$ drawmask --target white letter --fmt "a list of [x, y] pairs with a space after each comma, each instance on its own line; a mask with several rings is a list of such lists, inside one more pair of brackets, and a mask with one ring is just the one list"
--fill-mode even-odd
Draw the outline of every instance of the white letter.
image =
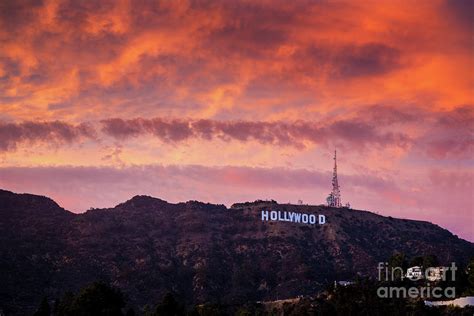
[[295, 213], [295, 221], [296, 223], [300, 223], [301, 217], [301, 213]]
[[[453, 298], [454, 299], [456, 295], [455, 294], [455, 287], [446, 287], [444, 292], [445, 296], [445, 297], [449, 298]], [[449, 294], [448, 295], [448, 290], [451, 293]]]
[[302, 217], [302, 222], [304, 223], [308, 223], [308, 214], [303, 214]]
[[[379, 298], [388, 298], [388, 294], [387, 287], [379, 287], [377, 290], [377, 294]], [[383, 291], [383, 295], [382, 293]]]
[[[440, 287], [434, 287], [432, 291], [432, 296], [435, 298], [441, 298], [442, 296], [441, 292], [440, 294], [439, 292], [443, 289]], [[439, 293], [436, 293], [437, 292]]]
[[[390, 292], [389, 297], [392, 298], [396, 297], [397, 298], [401, 298], [399, 297], [406, 298], [407, 294], [407, 289], [403, 287], [391, 287], [389, 288]], [[395, 292], [396, 296], [394, 294]]]
[[379, 262], [378, 265], [377, 269], [378, 271], [378, 281], [381, 281], [381, 272], [383, 268], [384, 264], [383, 262]]
[[309, 220], [310, 224], [315, 224], [316, 222], [316, 216], [313, 214], [312, 214], [309, 216]]
[[294, 217], [295, 213], [293, 212], [289, 212], [289, 221], [292, 222], [294, 221]]
[[268, 221], [268, 211], [262, 210], [261, 217], [262, 215], [262, 221], [266, 221], [264, 220]]
[[414, 298], [418, 297], [419, 293], [418, 289], [415, 287], [410, 287], [408, 290], [408, 295], [410, 298]]
[[325, 215], [321, 215], [317, 216], [319, 217], [319, 224], [325, 224], [326, 222]]
[[273, 219], [273, 221], [277, 220], [277, 212], [275, 211], [271, 211], [270, 216], [272, 221]]
[[450, 280], [455, 281], [455, 277], [456, 271], [458, 268], [456, 266], [455, 262], [452, 262], [451, 267], [451, 271], [452, 279]]

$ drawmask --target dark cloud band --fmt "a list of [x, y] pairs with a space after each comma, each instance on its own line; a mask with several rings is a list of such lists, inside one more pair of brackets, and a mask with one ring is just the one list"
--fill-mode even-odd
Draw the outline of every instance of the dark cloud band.
[[218, 139], [226, 141], [256, 141], [262, 144], [268, 144], [282, 146], [292, 146], [303, 149], [305, 143], [320, 144], [326, 144], [330, 142], [355, 143], [363, 147], [369, 143], [384, 146], [390, 145], [405, 146], [409, 141], [408, 136], [402, 134], [386, 133], [379, 133], [375, 127], [363, 121], [351, 120], [338, 121], [326, 124], [303, 121], [289, 122], [229, 121], [203, 120], [166, 120], [161, 118], [147, 119], [140, 118], [128, 120], [116, 118], [101, 121], [102, 125], [102, 131], [109, 136], [120, 140], [145, 134], [152, 135], [165, 142], [178, 142], [193, 138], [209, 140]]
[[20, 123], [4, 123], [0, 122], [0, 151], [15, 150], [19, 143], [28, 143], [32, 144], [37, 143], [47, 143], [55, 146], [74, 143], [86, 139], [94, 139], [96, 136], [96, 132], [93, 126], [88, 123], [83, 123], [75, 125], [59, 121], [45, 122], [35, 122], [28, 121]]
[[[292, 147], [302, 149], [309, 145], [341, 146], [351, 150], [363, 151], [369, 146], [377, 148], [393, 147], [404, 148], [413, 146], [435, 159], [454, 157], [464, 157], [473, 151], [474, 144], [472, 140], [473, 130], [470, 126], [474, 113], [471, 106], [462, 106], [449, 111], [430, 113], [378, 106], [361, 109], [351, 118], [335, 120], [327, 119], [319, 122], [305, 121], [224, 121], [208, 119], [193, 119], [137, 118], [131, 119], [113, 118], [102, 120], [97, 123], [82, 123], [76, 125], [60, 121], [44, 122], [0, 123], [0, 151], [15, 151], [19, 144], [44, 144], [56, 146], [73, 144], [88, 140], [98, 141], [108, 138], [121, 142], [140, 137], [154, 137], [164, 143], [177, 144], [194, 139], [202, 141], [247, 142], [256, 142], [264, 145]], [[424, 132], [414, 139], [401, 131], [400, 125], [422, 127]]]

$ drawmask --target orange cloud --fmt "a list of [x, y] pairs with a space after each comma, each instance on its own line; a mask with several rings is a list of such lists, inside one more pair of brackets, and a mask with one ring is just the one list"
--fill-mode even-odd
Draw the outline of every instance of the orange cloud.
[[[1, 102], [5, 115], [20, 119], [39, 117], [54, 119], [83, 119], [91, 114], [87, 110], [93, 108], [96, 116], [106, 118], [114, 111], [133, 113], [146, 111], [153, 115], [169, 114], [179, 107], [181, 113], [195, 117], [213, 118], [227, 115], [247, 119], [257, 114], [260, 118], [271, 115], [273, 119], [289, 115], [301, 119], [294, 105], [310, 113], [331, 111], [334, 107], [356, 107], [361, 105], [396, 101], [421, 107], [450, 108], [472, 102], [473, 74], [466, 65], [472, 65], [469, 18], [457, 18], [463, 11], [461, 5], [436, 1], [428, 3], [410, 2], [380, 4], [347, 2], [329, 3], [242, 2], [216, 3], [187, 2], [132, 4], [128, 1], [79, 4], [71, 1], [50, 1], [41, 6], [7, 1], [0, 20], [2, 39], [0, 53], [0, 69], [3, 74]], [[72, 116], [57, 105], [74, 109]], [[255, 86], [260, 86], [272, 82], [257, 94]]]

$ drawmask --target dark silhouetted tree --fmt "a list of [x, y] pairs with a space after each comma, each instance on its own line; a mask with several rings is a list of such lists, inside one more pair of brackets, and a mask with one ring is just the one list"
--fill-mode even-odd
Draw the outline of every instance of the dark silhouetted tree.
[[183, 305], [179, 303], [171, 293], [167, 293], [164, 298], [162, 302], [157, 306], [155, 312], [155, 316], [180, 316], [185, 315], [185, 309]]
[[427, 255], [423, 257], [423, 267], [426, 269], [430, 267], [436, 267], [439, 265], [439, 261], [437, 257], [434, 255]]
[[83, 289], [75, 296], [70, 293], [66, 294], [64, 298], [57, 305], [57, 310], [55, 311], [55, 315], [60, 316], [122, 316], [123, 314], [121, 310], [125, 305], [125, 301], [122, 294], [119, 290], [100, 282], [97, 282]]
[[388, 261], [390, 280], [392, 280], [391, 278], [391, 274], [392, 268], [395, 269], [393, 275], [393, 279], [401, 279], [402, 275], [402, 273], [400, 270], [395, 268], [402, 268], [404, 272], [406, 270], [408, 266], [405, 254], [401, 253], [397, 253], [393, 255], [392, 255]]
[[126, 312], [125, 316], [134, 316], [136, 315], [134, 309], [132, 308], [128, 308], [127, 312]]
[[471, 258], [471, 259], [468, 265], [467, 265], [465, 273], [466, 273], [467, 281], [467, 287], [465, 291], [465, 295], [474, 295], [474, 258]]
[[417, 266], [423, 266], [424, 258], [421, 256], [416, 256], [418, 257], [414, 257], [410, 262], [410, 267]]
[[51, 314], [51, 310], [50, 306], [46, 297], [41, 301], [39, 308], [33, 315], [36, 316], [50, 316]]

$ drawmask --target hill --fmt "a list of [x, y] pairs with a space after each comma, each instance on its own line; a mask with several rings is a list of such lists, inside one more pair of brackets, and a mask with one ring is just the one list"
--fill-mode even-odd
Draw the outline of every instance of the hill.
[[[275, 300], [316, 293], [326, 284], [338, 280], [351, 279], [358, 275], [376, 275], [378, 262], [385, 261], [394, 253], [401, 252], [411, 256], [436, 254], [441, 263], [455, 262], [464, 263], [474, 254], [474, 245], [453, 235], [449, 231], [428, 222], [391, 218], [364, 211], [316, 206], [279, 204], [274, 201], [234, 204], [232, 208], [194, 201], [174, 204], [149, 196], [137, 196], [113, 208], [93, 209], [81, 214], [74, 214], [62, 208], [49, 198], [30, 194], [17, 194], [0, 189], [0, 309], [15, 314], [32, 313], [43, 297], [60, 297], [67, 290], [76, 290], [96, 280], [102, 280], [121, 288], [135, 307], [158, 301], [169, 291], [177, 293], [188, 303], [212, 302], [239, 303], [251, 300]], [[325, 215], [326, 221], [324, 225], [261, 220], [261, 210]]]

